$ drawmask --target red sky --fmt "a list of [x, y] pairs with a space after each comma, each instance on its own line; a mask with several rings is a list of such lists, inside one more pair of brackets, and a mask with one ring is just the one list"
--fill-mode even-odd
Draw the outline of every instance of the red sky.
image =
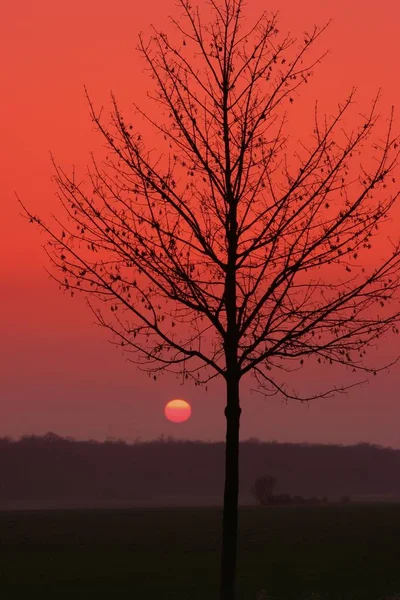
[[[92, 325], [92, 319], [83, 302], [64, 296], [42, 268], [47, 261], [41, 246], [45, 238], [21, 218], [14, 192], [43, 217], [55, 207], [55, 188], [51, 181], [50, 150], [65, 168], [74, 164], [83, 171], [91, 150], [95, 150], [99, 142], [92, 128], [83, 91], [85, 83], [96, 105], [108, 104], [108, 93], [112, 89], [129, 112], [129, 99], [144, 103], [147, 80], [135, 50], [137, 31], [149, 31], [150, 22], [165, 28], [167, 15], [177, 10], [173, 1], [136, 2], [132, 0], [14, 0], [3, 5], [0, 18], [0, 50], [3, 61], [0, 83], [0, 191], [0, 303], [0, 436], [52, 432], [83, 438], [121, 437], [128, 440], [154, 438], [162, 434], [188, 438], [217, 439], [224, 438], [223, 385], [212, 386], [207, 393], [169, 377], [153, 382], [125, 360], [107, 341], [107, 333]], [[383, 90], [382, 113], [393, 103], [400, 109], [397, 42], [400, 5], [397, 0], [384, 0], [380, 3], [350, 0], [274, 0], [269, 3], [247, 0], [247, 16], [258, 15], [262, 3], [268, 10], [280, 9], [280, 28], [301, 36], [304, 30], [333, 18], [333, 22], [318, 46], [331, 52], [319, 69], [301, 105], [311, 116], [315, 98], [320, 97], [322, 110], [343, 99], [354, 84], [359, 88], [359, 110], [367, 109], [371, 98], [380, 86]], [[251, 383], [244, 383], [242, 438], [254, 437], [284, 441], [333, 442], [349, 443], [367, 441], [400, 447], [400, 404], [399, 399], [400, 365], [373, 379], [370, 384], [351, 390], [347, 397], [317, 401], [307, 406], [282, 403], [278, 398], [266, 400], [250, 391]], [[177, 426], [165, 420], [163, 409], [166, 401], [179, 396], [191, 402], [194, 412], [190, 421]], [[324, 372], [313, 374], [312, 386], [324, 381]], [[377, 357], [392, 354], [388, 340]]]

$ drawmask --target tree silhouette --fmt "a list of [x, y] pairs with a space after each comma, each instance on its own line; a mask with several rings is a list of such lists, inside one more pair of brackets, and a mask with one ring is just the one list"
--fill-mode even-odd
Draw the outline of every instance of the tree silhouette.
[[[154, 29], [149, 42], [139, 35], [139, 49], [151, 78], [155, 117], [135, 106], [137, 111], [157, 133], [148, 148], [141, 132], [124, 118], [114, 96], [109, 123], [88, 98], [92, 120], [108, 146], [109, 154], [100, 162], [93, 159], [85, 181], [55, 165], [55, 178], [65, 215], [49, 224], [25, 209], [48, 235], [47, 251], [53, 264], [52, 274], [67, 291], [83, 291], [98, 322], [110, 331], [135, 361], [155, 377], [167, 369], [204, 386], [211, 378], [222, 377], [226, 384], [226, 464], [221, 562], [221, 600], [233, 600], [236, 568], [239, 431], [240, 416], [239, 383], [246, 374], [253, 374], [261, 391], [304, 401], [344, 390], [345, 385], [301, 397], [287, 385], [288, 372], [303, 365], [306, 358], [373, 374], [374, 370], [364, 356], [369, 345], [387, 332], [398, 330], [399, 243], [388, 242], [386, 257], [371, 264], [370, 250], [378, 225], [386, 221], [399, 192], [391, 190], [398, 152], [390, 115], [383, 135], [377, 125], [377, 99], [351, 132], [343, 131], [342, 122], [354, 101], [354, 90], [332, 116], [322, 118], [316, 108], [314, 129], [302, 144], [287, 133], [286, 114], [322, 57], [311, 59], [314, 45], [326, 27], [315, 27], [299, 42], [278, 32], [276, 15], [264, 14], [248, 29], [242, 16], [243, 0], [210, 0], [211, 19], [207, 22], [188, 0], [177, 0], [183, 12], [182, 20], [170, 19], [175, 36]], [[361, 149], [370, 148], [361, 164]]]
[[277, 481], [275, 477], [270, 475], [264, 475], [257, 478], [252, 486], [251, 491], [257, 501], [260, 505], [264, 506], [269, 504], [274, 490], [276, 485]]

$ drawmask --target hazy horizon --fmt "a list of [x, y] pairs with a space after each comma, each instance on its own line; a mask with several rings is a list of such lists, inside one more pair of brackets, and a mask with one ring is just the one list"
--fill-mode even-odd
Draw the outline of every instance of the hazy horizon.
[[[67, 434], [61, 435], [54, 431], [47, 431], [43, 433], [37, 433], [27, 432], [17, 436], [12, 436], [0, 435], [0, 440], [7, 440], [13, 442], [19, 442], [25, 439], [29, 439], [33, 438], [42, 439], [53, 436], [58, 439], [70, 442], [93, 442], [101, 444], [110, 442], [113, 443], [122, 443], [127, 445], [159, 443], [172, 443], [215, 444], [221, 444], [225, 443], [225, 438], [214, 439], [196, 438], [187, 438], [171, 434], [166, 435], [162, 433], [158, 437], [148, 438], [137, 437], [129, 439], [117, 436], [97, 437], [79, 437]], [[318, 446], [341, 447], [347, 448], [351, 447], [368, 445], [373, 447], [390, 450], [400, 450], [400, 444], [398, 447], [370, 442], [367, 440], [360, 440], [353, 442], [345, 443], [330, 441], [312, 442], [305, 440], [290, 440], [282, 441], [275, 439], [263, 439], [255, 436], [251, 436], [246, 438], [241, 438], [240, 443], [270, 444], [304, 446]]]

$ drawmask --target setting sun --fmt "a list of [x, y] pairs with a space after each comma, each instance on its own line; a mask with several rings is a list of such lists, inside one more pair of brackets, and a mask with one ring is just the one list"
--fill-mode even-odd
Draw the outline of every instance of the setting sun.
[[181, 423], [189, 419], [191, 415], [191, 407], [189, 403], [184, 400], [180, 399], [175, 399], [168, 402], [165, 407], [165, 415], [168, 420], [175, 423]]

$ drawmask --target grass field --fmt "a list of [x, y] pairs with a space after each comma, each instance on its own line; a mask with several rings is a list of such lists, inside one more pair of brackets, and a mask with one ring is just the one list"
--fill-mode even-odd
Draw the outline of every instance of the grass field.
[[[155, 600], [213, 600], [218, 598], [218, 573], [221, 511], [217, 509], [184, 509], [0, 512], [0, 600], [29, 597], [83, 599], [97, 598]], [[256, 600], [258, 591], [265, 589], [272, 600], [297, 600], [317, 598], [333, 600], [375, 600], [392, 597], [400, 591], [400, 505], [360, 505], [332, 506], [315, 507], [276, 507], [267, 509], [245, 508], [240, 513], [240, 542], [238, 574], [238, 600]]]

